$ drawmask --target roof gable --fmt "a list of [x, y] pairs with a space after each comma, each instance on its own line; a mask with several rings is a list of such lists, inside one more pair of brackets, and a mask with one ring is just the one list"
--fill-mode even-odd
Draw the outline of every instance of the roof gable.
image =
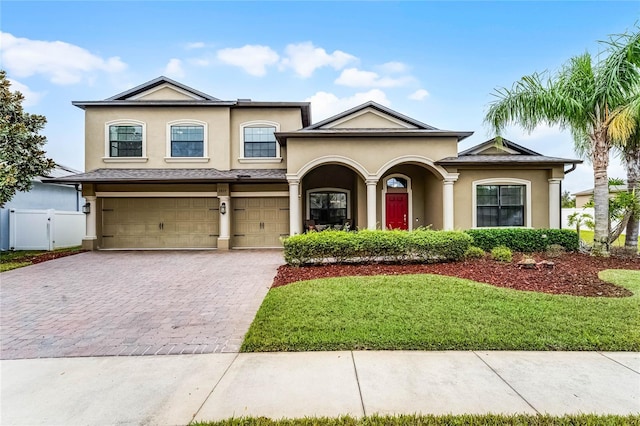
[[171, 100], [169, 101], [182, 100], [196, 101], [201, 100], [218, 101], [220, 100], [202, 92], [163, 76], [155, 79], [113, 96], [107, 99], [107, 101], [144, 100]]
[[363, 104], [307, 127], [303, 130], [336, 129], [406, 129], [429, 130], [438, 130], [436, 128], [406, 116], [372, 101]]
[[542, 156], [542, 154], [538, 153], [504, 138], [495, 137], [495, 138], [474, 146], [466, 150], [459, 153], [458, 157], [474, 155], [525, 155]]

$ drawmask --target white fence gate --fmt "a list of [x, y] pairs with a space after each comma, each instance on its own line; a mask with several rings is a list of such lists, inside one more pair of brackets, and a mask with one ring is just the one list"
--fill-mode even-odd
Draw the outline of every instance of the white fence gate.
[[72, 211], [36, 210], [10, 209], [9, 216], [9, 250], [53, 250], [58, 248], [71, 247], [81, 245], [85, 232], [86, 221], [84, 213]]

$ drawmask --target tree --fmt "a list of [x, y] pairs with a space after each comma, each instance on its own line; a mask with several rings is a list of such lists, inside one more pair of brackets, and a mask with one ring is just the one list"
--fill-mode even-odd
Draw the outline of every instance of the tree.
[[575, 208], [576, 206], [576, 202], [575, 197], [572, 197], [569, 191], [563, 191], [561, 199], [561, 207], [564, 208]]
[[[499, 88], [493, 94], [498, 98], [490, 104], [485, 120], [499, 136], [507, 126], [513, 124], [518, 125], [531, 133], [539, 124], [556, 125], [571, 132], [576, 147], [584, 152], [592, 164], [594, 177], [595, 222], [593, 255], [609, 255], [608, 202], [608, 179], [607, 170], [612, 141], [609, 127], [612, 121], [630, 101], [629, 92], [640, 82], [640, 73], [625, 53], [628, 44], [612, 43], [607, 45], [605, 59], [594, 65], [589, 53], [573, 57], [555, 74], [537, 73], [524, 77], [513, 85], [511, 89]], [[632, 43], [633, 36], [627, 42]]]
[[0, 207], [12, 199], [17, 191], [27, 191], [31, 189], [33, 177], [44, 175], [54, 167], [54, 162], [46, 157], [43, 148], [46, 142], [46, 137], [37, 133], [44, 128], [47, 119], [43, 116], [27, 113], [23, 111], [22, 103], [25, 97], [19, 92], [12, 92], [5, 71], [0, 70]]

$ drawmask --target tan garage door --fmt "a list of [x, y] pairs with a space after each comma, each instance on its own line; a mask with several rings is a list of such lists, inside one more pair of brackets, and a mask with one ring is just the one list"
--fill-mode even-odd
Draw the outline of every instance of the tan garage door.
[[220, 201], [216, 198], [102, 198], [102, 248], [216, 248], [219, 229], [219, 215], [218, 206]]
[[239, 248], [260, 247], [283, 247], [280, 238], [289, 235], [289, 199], [285, 197], [261, 197], [259, 198], [232, 198], [232, 219], [233, 247]]

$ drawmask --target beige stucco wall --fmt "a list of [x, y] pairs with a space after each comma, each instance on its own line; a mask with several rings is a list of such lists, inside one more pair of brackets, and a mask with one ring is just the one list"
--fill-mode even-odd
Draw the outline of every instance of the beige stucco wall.
[[532, 170], [514, 169], [459, 169], [460, 176], [454, 185], [454, 225], [456, 229], [468, 229], [472, 227], [472, 218], [477, 213], [473, 210], [472, 199], [472, 183], [477, 180], [500, 178], [504, 179], [513, 178], [531, 181], [531, 224], [533, 228], [549, 228], [549, 197], [548, 192], [549, 184], [548, 180], [553, 174], [550, 169], [536, 169]]
[[194, 100], [194, 98], [178, 91], [170, 87], [163, 87], [159, 89], [143, 95], [138, 98], [138, 100], [143, 100], [147, 101], [152, 100]]
[[366, 112], [356, 116], [338, 124], [334, 125], [323, 126], [322, 128], [355, 128], [359, 129], [376, 128], [415, 128], [415, 126], [409, 126], [405, 123], [401, 124], [380, 116], [372, 112]]
[[[300, 110], [296, 108], [247, 108], [211, 107], [87, 107], [85, 117], [85, 171], [101, 168], [214, 168], [219, 170], [240, 169], [275, 168], [286, 169], [286, 159], [278, 163], [238, 163], [240, 151], [240, 124], [247, 121], [264, 120], [279, 123], [281, 131], [297, 130], [302, 126]], [[195, 120], [207, 123], [207, 147], [209, 162], [166, 161], [168, 123], [178, 120]], [[146, 156], [147, 162], [111, 161], [104, 162], [106, 151], [106, 123], [118, 120], [132, 120], [145, 123]]]
[[290, 138], [287, 143], [287, 165], [288, 173], [296, 173], [304, 166], [322, 157], [329, 156], [337, 156], [344, 157], [361, 165], [368, 174], [375, 174], [389, 161], [408, 155], [426, 157], [434, 162], [445, 157], [457, 155], [457, 138], [429, 138], [425, 137], [417, 138], [398, 137], [364, 138], [345, 138]]

